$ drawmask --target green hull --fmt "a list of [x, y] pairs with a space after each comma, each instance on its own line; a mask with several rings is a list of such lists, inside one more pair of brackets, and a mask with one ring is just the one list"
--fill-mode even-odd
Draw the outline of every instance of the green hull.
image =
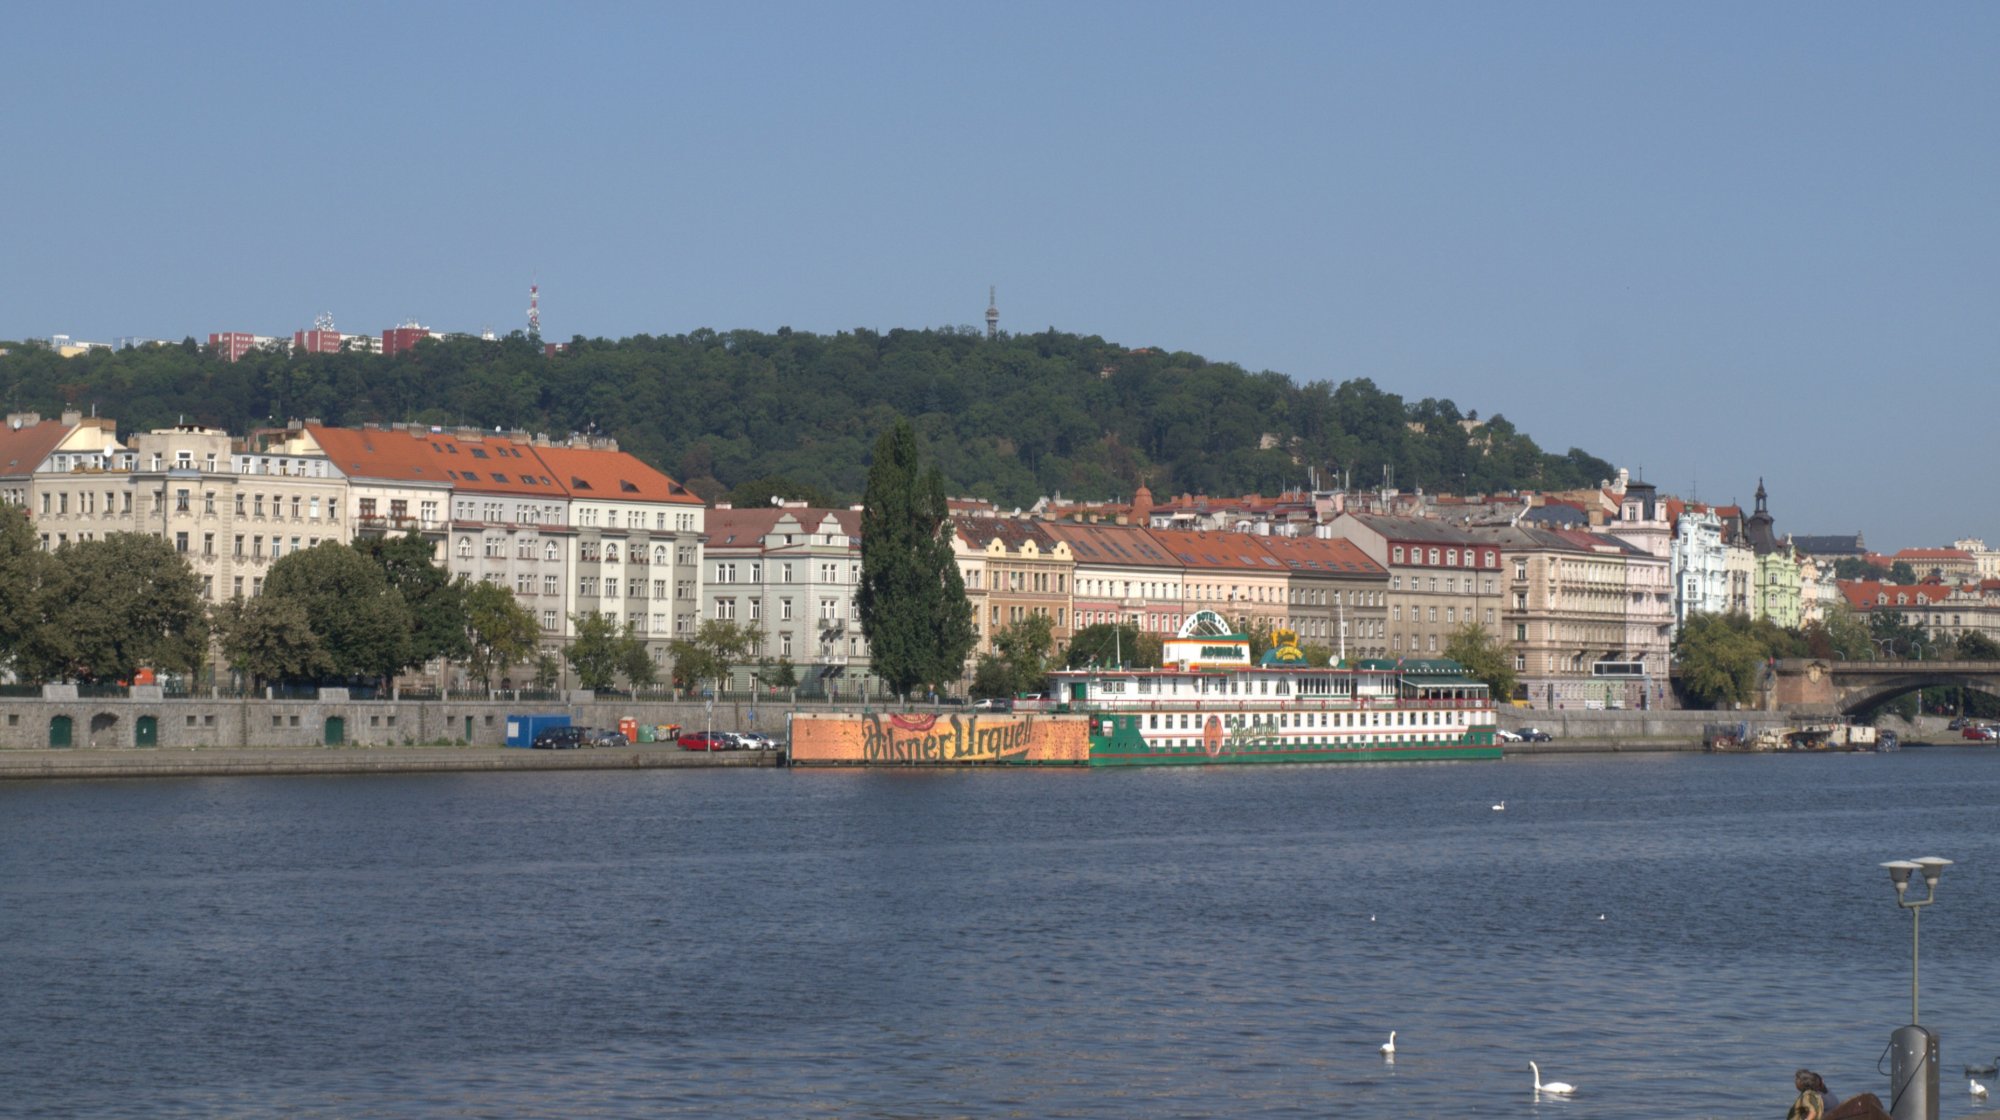
[[1192, 766], [1323, 763], [1497, 760], [1504, 754], [1490, 727], [1478, 728], [1450, 741], [1407, 739], [1362, 743], [1298, 737], [1287, 740], [1276, 736], [1212, 739], [1200, 747], [1157, 747], [1149, 745], [1138, 731], [1136, 718], [1117, 718], [1110, 733], [1092, 733], [1089, 763], [1092, 767], [1133, 766]]

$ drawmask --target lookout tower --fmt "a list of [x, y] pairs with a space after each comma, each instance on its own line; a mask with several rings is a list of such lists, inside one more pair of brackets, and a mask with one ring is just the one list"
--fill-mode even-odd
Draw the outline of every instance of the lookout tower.
[[989, 306], [985, 313], [985, 319], [987, 327], [987, 338], [992, 339], [997, 337], [999, 314], [997, 307], [997, 287], [989, 286]]

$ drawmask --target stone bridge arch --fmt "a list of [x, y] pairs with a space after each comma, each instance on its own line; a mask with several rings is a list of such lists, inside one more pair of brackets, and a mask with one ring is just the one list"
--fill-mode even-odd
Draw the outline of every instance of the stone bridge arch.
[[1784, 659], [1771, 666], [1768, 708], [1833, 710], [1854, 715], [1902, 695], [1926, 688], [1967, 688], [2000, 698], [2000, 662], [1942, 661], [1854, 661], [1811, 659]]

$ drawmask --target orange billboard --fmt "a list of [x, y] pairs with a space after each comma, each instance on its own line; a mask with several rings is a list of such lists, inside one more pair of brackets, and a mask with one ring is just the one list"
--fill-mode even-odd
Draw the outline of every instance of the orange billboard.
[[794, 765], [880, 765], [901, 766], [1025, 764], [1087, 764], [1089, 756], [1089, 721], [1086, 717], [1011, 713], [943, 713], [794, 714], [791, 721], [790, 760]]

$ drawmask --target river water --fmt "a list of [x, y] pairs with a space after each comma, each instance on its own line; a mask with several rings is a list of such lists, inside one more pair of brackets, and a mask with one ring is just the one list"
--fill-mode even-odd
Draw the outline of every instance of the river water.
[[[2000, 1053], [2000, 755], [1976, 748], [1922, 748], [1885, 756], [1583, 756], [1461, 763], [1112, 772], [666, 771], [0, 783], [0, 1116], [568, 1117], [1780, 1117], [1795, 1066], [1818, 1068], [1838, 1094], [1887, 1090], [1877, 1057], [1908, 1013], [1910, 926], [1877, 862], [1932, 853], [1956, 860], [1923, 922], [1924, 1021], [1943, 1036], [1945, 1117], [1976, 1111], [1959, 1067]], [[1572, 1100], [1534, 1096], [1529, 1060], [1580, 1090]], [[1397, 1030], [1393, 1065], [1377, 1050]]]

